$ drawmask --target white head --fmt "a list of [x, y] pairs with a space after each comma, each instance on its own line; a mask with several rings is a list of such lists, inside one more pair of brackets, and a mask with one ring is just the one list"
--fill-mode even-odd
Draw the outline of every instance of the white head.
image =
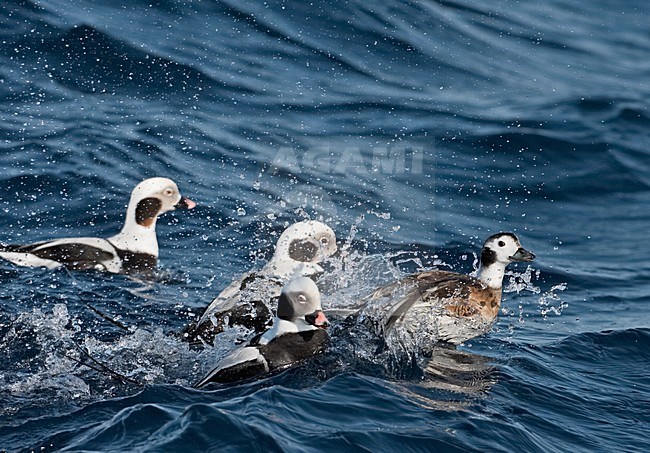
[[320, 293], [315, 283], [309, 277], [297, 277], [284, 286], [278, 301], [277, 316], [278, 318], [294, 322], [301, 319], [316, 327], [326, 328], [329, 324], [322, 310]]
[[337, 251], [336, 238], [334, 231], [328, 226], [318, 221], [309, 220], [299, 222], [288, 227], [282, 234], [277, 242], [273, 260], [290, 260], [305, 263], [318, 263], [332, 255]]
[[535, 259], [535, 255], [522, 247], [517, 237], [513, 233], [504, 232], [491, 235], [485, 242], [481, 253], [479, 277], [484, 283], [493, 288], [501, 288], [503, 276], [506, 266], [512, 262], [529, 262]]
[[196, 205], [193, 201], [181, 196], [180, 192], [175, 182], [168, 178], [154, 177], [143, 181], [136, 186], [132, 192], [127, 211], [127, 218], [131, 215], [133, 220], [139, 225], [145, 227], [150, 227], [154, 226], [158, 216], [163, 213], [177, 208], [182, 209], [192, 209]]
[[155, 177], [143, 181], [136, 186], [132, 192], [128, 206], [125, 223], [120, 233], [109, 239], [118, 247], [127, 250], [144, 252], [158, 256], [158, 246], [155, 231], [156, 221], [159, 215], [165, 212], [176, 209], [191, 209], [195, 207], [196, 203], [182, 196], [175, 182], [167, 178]]

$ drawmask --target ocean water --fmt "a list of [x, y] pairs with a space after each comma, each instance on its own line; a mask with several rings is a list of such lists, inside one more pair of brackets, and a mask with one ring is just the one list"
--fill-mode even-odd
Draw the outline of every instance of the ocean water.
[[[50, 271], [0, 264], [0, 451], [648, 451], [650, 423], [650, 341], [648, 237], [650, 214], [650, 7], [646, 1], [381, 1], [311, 2], [6, 0], [0, 4], [0, 242], [19, 243], [64, 236], [110, 236], [120, 229], [130, 190], [145, 177], [166, 176], [176, 180], [183, 194], [200, 203], [194, 211], [168, 213], [157, 223], [162, 270], [148, 280], [86, 272]], [[227, 332], [215, 347], [194, 351], [168, 333], [182, 329], [231, 279], [269, 260], [274, 242], [287, 224], [307, 218], [322, 220], [333, 227], [347, 255], [331, 264], [322, 281], [325, 307], [346, 307], [381, 284], [418, 269], [437, 267], [472, 272], [483, 239], [497, 231], [514, 231], [538, 259], [509, 268], [501, 315], [491, 332], [456, 348], [440, 348], [425, 365], [383, 362], [362, 344], [335, 340], [329, 353], [280, 374], [252, 382], [194, 390], [190, 386], [232, 347], [236, 332]]]

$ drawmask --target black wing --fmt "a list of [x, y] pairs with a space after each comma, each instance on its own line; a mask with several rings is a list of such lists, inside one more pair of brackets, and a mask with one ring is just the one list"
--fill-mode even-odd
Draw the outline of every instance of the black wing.
[[231, 383], [254, 378], [254, 377], [268, 372], [264, 363], [253, 360], [241, 363], [228, 368], [221, 369], [213, 373], [193, 386], [197, 388], [201, 388], [210, 383]]
[[232, 352], [221, 360], [213, 370], [205, 377], [194, 385], [198, 389], [212, 382], [225, 383], [229, 383], [252, 378], [270, 371], [265, 359], [260, 353], [259, 349], [255, 347], [243, 347]]
[[329, 344], [329, 336], [326, 330], [322, 329], [318, 329], [294, 333], [286, 333], [275, 338], [267, 344], [258, 346], [261, 353], [265, 358], [271, 371], [278, 368], [289, 366], [306, 359], [316, 354], [323, 353]]
[[60, 262], [68, 268], [75, 270], [83, 270], [92, 269], [99, 263], [112, 260], [115, 256], [115, 254], [104, 249], [81, 243], [62, 243], [58, 244], [54, 242], [50, 246], [47, 241], [26, 245], [8, 245], [3, 247], [6, 252], [29, 253], [39, 258]]
[[470, 276], [447, 271], [429, 271], [413, 275], [405, 278], [397, 284], [389, 285], [377, 291], [373, 296], [384, 297], [390, 294], [399, 286], [412, 284], [413, 286], [402, 298], [393, 305], [384, 320], [384, 325], [385, 329], [390, 329], [399, 320], [404, 316], [407, 311], [420, 301], [440, 300], [452, 297], [467, 296], [469, 293], [469, 286], [475, 284], [475, 279]]

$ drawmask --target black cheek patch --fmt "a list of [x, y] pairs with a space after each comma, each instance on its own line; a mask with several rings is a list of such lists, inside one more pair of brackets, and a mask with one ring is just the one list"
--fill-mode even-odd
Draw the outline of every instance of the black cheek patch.
[[162, 206], [162, 202], [157, 198], [150, 197], [143, 199], [137, 204], [135, 214], [137, 224], [147, 227], [152, 225], [160, 210]]
[[287, 294], [282, 293], [279, 298], [278, 302], [277, 315], [278, 318], [288, 320], [292, 320], [295, 315], [295, 311], [293, 306], [291, 302], [286, 295]]
[[308, 241], [299, 240], [295, 240], [290, 243], [289, 248], [289, 256], [294, 260], [302, 262], [312, 262], [316, 258], [318, 250], [318, 246], [313, 243]]
[[486, 267], [489, 266], [495, 262], [496, 262], [497, 256], [496, 252], [486, 247], [485, 246], [482, 250], [480, 260], [482, 265]]

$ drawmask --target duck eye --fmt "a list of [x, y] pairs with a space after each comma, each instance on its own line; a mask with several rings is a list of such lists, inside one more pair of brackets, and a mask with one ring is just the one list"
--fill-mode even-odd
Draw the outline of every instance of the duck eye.
[[166, 190], [165, 188], [164, 194], [167, 196], [172, 196], [174, 192], [173, 189], [169, 188], [167, 188]]
[[326, 245], [324, 244], [328, 244], [329, 241], [328, 238], [324, 237], [320, 239], [321, 244]]
[[305, 304], [307, 300], [305, 296], [301, 294], [301, 295], [297, 296], [299, 297], [297, 298], [299, 303], [304, 304]]
[[498, 244], [500, 247], [504, 247], [505, 246], [505, 242], [503, 241], [499, 241]]

